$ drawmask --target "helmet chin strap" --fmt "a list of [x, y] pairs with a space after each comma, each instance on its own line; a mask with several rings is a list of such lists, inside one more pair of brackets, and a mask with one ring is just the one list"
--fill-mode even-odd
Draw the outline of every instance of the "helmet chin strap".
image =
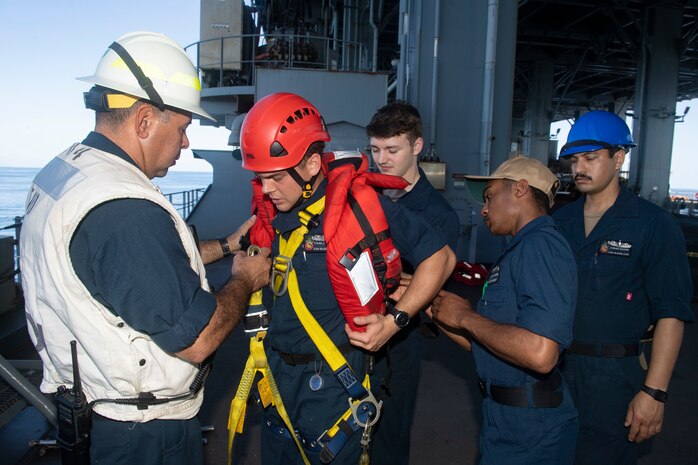
[[146, 93], [150, 101], [161, 111], [165, 111], [165, 105], [161, 97], [154, 87], [151, 79], [147, 77], [141, 68], [121, 44], [114, 42], [108, 47], [111, 49], [122, 59], [137, 80], [139, 85]]
[[302, 190], [302, 194], [301, 196], [293, 207], [294, 208], [301, 204], [305, 200], [311, 197], [313, 191], [313, 187], [320, 173], [319, 171], [307, 181], [303, 179], [296, 169], [294, 167], [287, 170], [288, 174], [292, 177], [301, 188]]

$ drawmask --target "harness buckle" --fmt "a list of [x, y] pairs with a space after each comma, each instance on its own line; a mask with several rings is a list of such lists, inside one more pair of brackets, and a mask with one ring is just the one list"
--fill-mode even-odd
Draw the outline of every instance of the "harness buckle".
[[270, 284], [273, 294], [278, 297], [283, 295], [287, 290], [289, 274], [293, 268], [292, 258], [284, 255], [279, 255], [273, 258], [272, 274]]
[[326, 444], [332, 438], [329, 438], [325, 439], [328, 433], [329, 429], [326, 429], [315, 441], [320, 447], [324, 448]]
[[372, 427], [378, 420], [380, 416], [383, 401], [377, 401], [371, 391], [367, 390], [367, 396], [360, 400], [354, 402], [350, 399], [348, 400], [352, 416], [354, 420], [360, 427], [365, 428]]

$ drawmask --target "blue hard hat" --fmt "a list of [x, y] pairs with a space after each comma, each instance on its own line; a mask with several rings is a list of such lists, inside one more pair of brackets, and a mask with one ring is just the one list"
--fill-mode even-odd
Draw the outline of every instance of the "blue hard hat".
[[612, 150], [620, 146], [626, 148], [637, 146], [632, 139], [628, 126], [621, 118], [612, 112], [604, 111], [591, 111], [579, 117], [569, 132], [567, 143], [561, 148], [560, 157], [567, 157], [577, 153], [590, 152], [604, 148]]

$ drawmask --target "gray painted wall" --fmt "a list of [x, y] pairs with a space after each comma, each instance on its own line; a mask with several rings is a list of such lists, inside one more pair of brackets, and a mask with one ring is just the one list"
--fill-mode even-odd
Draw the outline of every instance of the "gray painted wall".
[[[461, 260], [492, 262], [502, 250], [502, 240], [493, 238], [482, 224], [479, 203], [471, 197], [462, 183], [453, 183], [453, 173], [478, 174], [483, 101], [482, 94], [485, 72], [484, 68], [487, 24], [487, 1], [441, 0], [436, 102], [432, 102], [434, 24], [435, 2], [415, 0], [412, 6], [421, 8], [420, 23], [414, 24], [420, 15], [411, 15], [409, 40], [418, 42], [417, 53], [409, 67], [415, 71], [407, 76], [408, 82], [406, 98], [418, 107], [424, 122], [425, 152], [435, 130], [435, 147], [439, 158], [447, 163], [447, 182], [444, 194], [459, 214], [463, 233], [457, 254]], [[491, 171], [508, 158], [511, 142], [511, 123], [515, 57], [517, 3], [512, 1], [500, 1], [498, 11], [497, 40], [490, 157]], [[432, 108], [436, 113], [436, 125], [432, 127]], [[477, 248], [473, 243], [477, 238]]]
[[303, 96], [316, 106], [323, 116], [327, 124], [343, 121], [360, 126], [365, 126], [375, 111], [386, 103], [387, 76], [383, 74], [313, 70], [258, 68], [257, 73], [255, 100], [276, 92], [292, 92]]

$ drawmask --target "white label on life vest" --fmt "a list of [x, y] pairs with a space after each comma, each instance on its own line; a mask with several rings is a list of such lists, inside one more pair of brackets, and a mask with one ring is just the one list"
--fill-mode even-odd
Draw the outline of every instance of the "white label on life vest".
[[364, 251], [360, 256], [351, 270], [347, 270], [362, 305], [366, 305], [374, 295], [378, 292], [379, 288], [371, 262], [371, 258], [368, 251]]

